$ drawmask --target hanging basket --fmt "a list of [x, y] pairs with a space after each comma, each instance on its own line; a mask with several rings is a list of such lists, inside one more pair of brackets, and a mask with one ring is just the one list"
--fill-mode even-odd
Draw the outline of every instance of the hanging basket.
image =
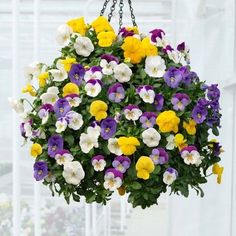
[[128, 201], [135, 206], [145, 208], [157, 203], [160, 194], [170, 189], [171, 193], [181, 194], [188, 197], [190, 187], [203, 197], [203, 192], [200, 185], [207, 182], [207, 176], [212, 173], [217, 175], [217, 182], [221, 182], [223, 168], [217, 164], [220, 160], [221, 146], [215, 139], [210, 138], [213, 134], [217, 136], [221, 117], [219, 105], [220, 92], [216, 84], [208, 86], [191, 70], [189, 62], [189, 50], [183, 42], [175, 49], [167, 42], [164, 31], [160, 29], [152, 29], [148, 35], [140, 34], [135, 19], [130, 0], [129, 3], [133, 27], [122, 27], [123, 1], [119, 1], [119, 33], [116, 34], [110, 23], [117, 1], [113, 1], [108, 19], [103, 16], [109, 1], [106, 1], [99, 17], [90, 24], [86, 24], [83, 17], [70, 20], [58, 28], [57, 42], [62, 46], [60, 57], [56, 58], [51, 65], [40, 63], [34, 63], [27, 67], [26, 74], [29, 83], [21, 91], [33, 97], [30, 112], [24, 106], [26, 99], [10, 100], [12, 106], [24, 120], [20, 127], [22, 136], [33, 143], [30, 151], [35, 160], [33, 168], [34, 178], [50, 188], [53, 194], [63, 195], [68, 203], [71, 198], [79, 202], [82, 195], [88, 203], [94, 202], [106, 204], [115, 190], [122, 194], [128, 194]]

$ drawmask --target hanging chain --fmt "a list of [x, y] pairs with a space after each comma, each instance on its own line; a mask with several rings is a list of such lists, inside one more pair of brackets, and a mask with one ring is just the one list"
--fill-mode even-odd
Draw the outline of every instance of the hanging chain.
[[123, 23], [123, 9], [124, 5], [123, 0], [120, 0], [119, 7], [120, 7], [119, 12], [119, 32], [121, 30]]
[[113, 3], [110, 9], [110, 12], [108, 16], [108, 21], [110, 22], [114, 12], [117, 2], [117, 0], [113, 0]]
[[137, 26], [137, 25], [134, 13], [134, 9], [133, 9], [131, 0], [128, 0], [130, 10], [132, 23], [133, 23], [133, 26]]
[[100, 16], [103, 16], [107, 7], [107, 6], [110, 1], [111, 0], [106, 0], [103, 5], [103, 7], [100, 13]]

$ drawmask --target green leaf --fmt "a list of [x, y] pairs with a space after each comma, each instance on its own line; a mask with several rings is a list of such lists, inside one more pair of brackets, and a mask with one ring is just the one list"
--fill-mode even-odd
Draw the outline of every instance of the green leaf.
[[74, 142], [74, 138], [73, 135], [68, 135], [64, 138], [65, 140], [68, 144], [69, 146], [73, 146]]
[[131, 187], [136, 190], [138, 190], [142, 188], [142, 185], [140, 183], [136, 182], [135, 182], [131, 184]]

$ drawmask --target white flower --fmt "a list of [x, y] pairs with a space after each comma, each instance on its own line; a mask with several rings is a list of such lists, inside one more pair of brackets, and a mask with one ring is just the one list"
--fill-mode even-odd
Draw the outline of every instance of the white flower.
[[10, 97], [9, 96], [8, 101], [12, 109], [18, 114], [19, 114], [20, 117], [25, 120], [26, 119], [28, 118], [29, 112], [26, 110], [25, 109], [23, 102], [20, 100], [18, 100]]
[[173, 60], [172, 61], [176, 63], [180, 63], [181, 57], [181, 53], [177, 51], [173, 50], [168, 50], [167, 52], [169, 59]]
[[108, 139], [108, 150], [112, 153], [118, 156], [122, 155], [122, 152], [118, 144], [118, 139], [116, 138], [112, 138]]
[[39, 116], [42, 120], [42, 124], [46, 124], [49, 118], [49, 111], [45, 109], [40, 109], [38, 113]]
[[92, 70], [89, 70], [85, 72], [85, 74], [84, 78], [85, 82], [88, 82], [90, 79], [101, 80], [103, 75], [102, 75], [101, 71], [97, 71], [93, 72]]
[[157, 78], [161, 78], [164, 75], [166, 67], [165, 62], [160, 56], [150, 56], [146, 58], [145, 65], [145, 72], [151, 77]]
[[101, 130], [100, 125], [99, 127], [98, 125], [94, 127], [90, 126], [87, 128], [87, 133], [94, 136], [98, 138], [100, 136]]
[[200, 157], [195, 164], [197, 167], [202, 163], [202, 161], [205, 157], [204, 156], [200, 156]]
[[30, 138], [31, 136], [32, 138], [33, 133], [32, 128], [30, 122], [26, 122], [24, 125], [24, 127], [23, 127], [25, 131], [25, 136]]
[[175, 173], [169, 173], [167, 170], [163, 175], [163, 182], [168, 185], [170, 185], [175, 181], [177, 177]]
[[168, 44], [169, 46], [169, 43], [163, 35], [162, 39], [158, 37], [156, 39], [156, 44], [158, 47], [162, 47], [165, 48]]
[[175, 141], [174, 143], [175, 136], [171, 134], [172, 135], [169, 135], [166, 139], [167, 143], [166, 148], [168, 150], [173, 150], [175, 147]]
[[66, 152], [64, 153], [59, 153], [55, 155], [55, 160], [56, 160], [58, 165], [63, 165], [67, 162], [71, 162], [74, 158], [73, 157], [70, 153], [66, 153]]
[[64, 170], [62, 174], [65, 179], [65, 180], [68, 184], [79, 185], [82, 179], [84, 179], [85, 175], [85, 173], [81, 164], [77, 161], [72, 161], [74, 162], [66, 162], [64, 165]]
[[147, 90], [144, 88], [142, 88], [139, 93], [139, 95], [145, 103], [148, 103], [153, 104], [154, 102], [155, 97], [155, 93], [154, 90], [151, 89]]
[[75, 49], [77, 54], [81, 56], [88, 57], [94, 50], [94, 45], [93, 45], [91, 40], [87, 37], [83, 37], [79, 36], [80, 37], [77, 37], [75, 41], [74, 46]]
[[67, 113], [66, 116], [66, 117], [68, 121], [68, 127], [74, 130], [79, 130], [83, 124], [83, 120], [82, 115], [74, 111], [71, 111]]
[[37, 77], [38, 77], [41, 72], [42, 68], [42, 64], [37, 62], [34, 62], [24, 68], [24, 75], [28, 82], [29, 82], [33, 79]]
[[47, 92], [41, 95], [40, 98], [41, 99], [43, 104], [47, 104], [45, 103], [51, 104], [53, 105], [59, 98], [58, 94], [59, 92], [58, 88], [56, 87], [49, 87], [47, 90]]
[[201, 161], [201, 157], [198, 151], [194, 150], [193, 150], [190, 152], [186, 150], [185, 150], [181, 152], [181, 156], [184, 160], [184, 163], [188, 165], [193, 164], [197, 165]]
[[87, 153], [89, 153], [94, 147], [97, 148], [99, 146], [98, 141], [98, 137], [95, 135], [88, 133], [90, 134], [82, 133], [80, 137], [80, 142], [79, 142], [82, 152]]
[[81, 104], [82, 100], [79, 96], [75, 95], [76, 96], [68, 95], [70, 96], [66, 96], [65, 98], [69, 103], [71, 107], [77, 107]]
[[107, 60], [103, 59], [100, 61], [100, 65], [102, 68], [102, 73], [106, 75], [112, 75], [114, 71], [114, 69], [117, 65], [117, 62], [112, 60], [113, 61], [107, 62]]
[[101, 160], [94, 159], [93, 161], [92, 159], [92, 164], [93, 166], [95, 171], [100, 172], [98, 171], [103, 171], [104, 170], [106, 165], [106, 161], [103, 159], [99, 159]]
[[87, 95], [91, 97], [95, 97], [100, 93], [102, 89], [100, 83], [98, 82], [88, 82], [85, 86], [85, 90]]
[[132, 70], [124, 63], [122, 63], [120, 64], [116, 66], [115, 65], [114, 71], [114, 75], [115, 79], [116, 79], [120, 82], [122, 83], [127, 82], [129, 81], [132, 75]]
[[146, 129], [146, 130], [142, 132], [142, 138], [144, 143], [149, 147], [154, 147], [158, 146], [161, 139], [161, 135], [158, 133], [156, 129], [152, 128], [150, 128]]
[[65, 46], [69, 44], [70, 40], [70, 35], [71, 35], [73, 31], [71, 27], [66, 24], [63, 24], [59, 26], [57, 30], [56, 40], [59, 45]]
[[55, 125], [56, 125], [56, 131], [57, 133], [61, 133], [66, 130], [68, 124], [65, 118], [62, 118], [58, 119], [58, 120]]
[[104, 183], [104, 187], [105, 189], [109, 189], [110, 191], [114, 191], [118, 188], [121, 187], [122, 183], [122, 181], [120, 177], [115, 177], [113, 173], [111, 172], [110, 172], [106, 174], [104, 178], [105, 179]]
[[53, 78], [53, 81], [60, 82], [62, 82], [67, 79], [68, 76], [66, 71], [64, 69], [58, 70], [60, 69], [52, 69], [48, 71], [51, 73], [51, 74]]
[[127, 120], [131, 120], [135, 121], [139, 119], [139, 118], [142, 114], [142, 111], [141, 110], [137, 108], [132, 108], [134, 109], [129, 110], [131, 109], [124, 109], [124, 114]]

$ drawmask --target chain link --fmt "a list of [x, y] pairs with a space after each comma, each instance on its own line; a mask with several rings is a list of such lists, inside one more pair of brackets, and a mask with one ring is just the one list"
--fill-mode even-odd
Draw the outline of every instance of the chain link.
[[123, 0], [120, 0], [119, 7], [120, 7], [119, 12], [119, 32], [121, 30], [123, 23], [123, 9], [124, 5]]
[[130, 10], [132, 23], [133, 23], [133, 26], [137, 26], [137, 25], [134, 13], [134, 9], [133, 9], [131, 0], [128, 0]]
[[103, 16], [107, 7], [107, 6], [110, 1], [111, 0], [105, 0], [104, 5], [103, 3], [103, 7], [100, 13], [100, 16]]
[[110, 9], [110, 12], [108, 16], [108, 21], [110, 22], [114, 12], [117, 2], [117, 0], [113, 0], [113, 3]]

